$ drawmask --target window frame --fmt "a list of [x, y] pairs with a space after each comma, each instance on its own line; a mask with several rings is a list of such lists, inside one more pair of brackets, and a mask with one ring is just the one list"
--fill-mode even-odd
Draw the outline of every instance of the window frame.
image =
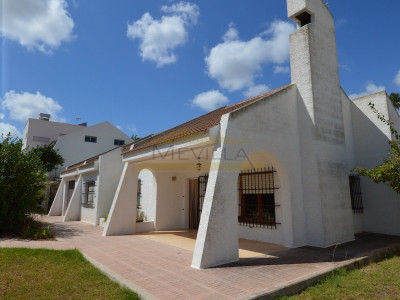
[[[83, 207], [90, 208], [94, 208], [95, 204], [96, 186], [96, 181], [92, 180], [89, 180], [83, 183], [84, 188], [84, 192], [82, 194], [82, 198], [81, 203]], [[89, 196], [91, 196], [91, 200], [89, 200]], [[90, 190], [90, 188], [93, 188], [93, 190]]]
[[[275, 229], [277, 224], [281, 224], [276, 221], [276, 207], [280, 205], [276, 204], [275, 190], [278, 189], [275, 185], [274, 176], [275, 171], [271, 168], [265, 168], [263, 169], [254, 169], [240, 172], [238, 179], [238, 205], [239, 203], [238, 220], [240, 225], [252, 227], [259, 227]], [[252, 205], [256, 213], [256, 217], [249, 216], [249, 212], [248, 207]], [[256, 208], [254, 208], [254, 204], [250, 204], [250, 199], [254, 199], [254, 195], [256, 195]]]
[[97, 137], [95, 136], [91, 136], [85, 135], [84, 141], [87, 142], [93, 143], [97, 143]]
[[117, 146], [121, 146], [125, 144], [125, 140], [119, 139], [114, 139], [114, 145]]
[[349, 177], [349, 186], [350, 190], [351, 206], [354, 214], [360, 213], [363, 213], [364, 210], [363, 203], [360, 176], [357, 174], [350, 174]]

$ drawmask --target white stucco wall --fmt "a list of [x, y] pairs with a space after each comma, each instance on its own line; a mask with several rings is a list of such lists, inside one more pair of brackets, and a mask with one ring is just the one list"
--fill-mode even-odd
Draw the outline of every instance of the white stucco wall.
[[[37, 146], [42, 146], [50, 143], [57, 140], [60, 136], [76, 131], [84, 129], [86, 127], [77, 125], [64, 123], [49, 121], [38, 119], [29, 118], [24, 128], [23, 133], [23, 148], [30, 147], [28, 148], [33, 148]], [[48, 142], [44, 141], [34, 141], [34, 136], [38, 137], [47, 138], [50, 140]]]
[[127, 234], [132, 234], [136, 232], [136, 217], [137, 195], [137, 180], [139, 172], [137, 166], [133, 164], [125, 163], [116, 191], [111, 207], [108, 220], [103, 231], [103, 236]]
[[[155, 225], [156, 230], [163, 230], [184, 228], [188, 227], [187, 217], [188, 213], [188, 202], [185, 197], [186, 193], [184, 188], [187, 188], [187, 179], [192, 175], [185, 172], [167, 171], [160, 171], [156, 172], [157, 188], [157, 203]], [[172, 177], [176, 177], [176, 181], [172, 181]], [[200, 177], [200, 174], [196, 175]]]
[[118, 148], [99, 157], [99, 168], [98, 187], [98, 191], [96, 215], [96, 224], [98, 224], [100, 218], [104, 217], [109, 213], [112, 203], [122, 172], [124, 164], [123, 165], [121, 154], [121, 148]]
[[301, 139], [301, 150], [304, 208], [307, 217], [305, 221], [307, 244], [322, 247], [354, 239], [353, 225], [348, 178], [348, 152], [346, 147], [344, 118], [343, 114], [341, 89], [339, 79], [334, 22], [333, 17], [323, 0], [288, 0], [288, 17], [293, 17], [306, 10], [312, 15], [312, 23], [297, 29], [290, 37], [290, 55], [292, 83], [296, 84], [298, 90], [299, 107], [298, 114]]
[[[125, 144], [131, 142], [130, 138], [114, 126], [108, 122], [102, 122], [102, 123], [88, 127], [78, 131], [59, 137], [54, 147], [54, 148], [59, 150], [65, 161], [64, 165], [58, 168], [56, 172], [56, 175], [66, 167], [117, 147], [114, 144], [114, 139], [118, 139], [125, 140]], [[85, 142], [85, 136], [93, 136], [97, 137], [97, 143]]]
[[94, 203], [93, 206], [89, 207], [85, 207], [84, 205], [81, 205], [81, 210], [80, 221], [86, 222], [91, 224], [98, 225], [97, 211], [98, 207], [99, 192], [98, 190], [99, 186], [99, 182], [98, 177], [99, 177], [98, 172], [94, 172], [96, 173], [83, 174], [82, 176], [81, 189], [82, 192], [80, 198], [82, 203], [84, 197], [83, 193], [86, 193], [85, 187], [86, 188], [85, 182], [89, 181], [93, 181], [95, 182], [95, 186], [93, 198]]
[[60, 183], [54, 199], [51, 207], [50, 208], [48, 215], [51, 216], [60, 216], [62, 215], [63, 203], [64, 191], [65, 179], [62, 179]]
[[[304, 218], [301, 179], [301, 173], [300, 140], [301, 135], [299, 131], [297, 115], [296, 88], [292, 86], [278, 93], [236, 112], [231, 112], [226, 135], [226, 139], [236, 142], [227, 144], [227, 154], [231, 153], [230, 157], [242, 150], [248, 158], [243, 158], [239, 170], [252, 168], [273, 166], [276, 171], [276, 184], [279, 188], [276, 192], [276, 203], [281, 206], [276, 208], [278, 226], [277, 229], [257, 229], [239, 226], [240, 237], [285, 245], [289, 247], [305, 245]], [[233, 205], [237, 206], [237, 190], [235, 190], [235, 196]], [[258, 151], [261, 154], [255, 155]]]
[[151, 170], [147, 169], [142, 169], [139, 174], [138, 178], [141, 179], [141, 195], [140, 197], [141, 211], [143, 211], [145, 215], [145, 221], [155, 221], [156, 217], [157, 197], [157, 181]]
[[345, 139], [347, 158], [348, 171], [351, 172], [351, 171], [355, 166], [356, 159], [355, 158], [354, 138], [353, 127], [351, 109], [352, 102], [351, 101], [347, 95], [342, 89], [341, 91], [342, 106], [343, 112], [343, 116], [345, 135]]
[[82, 176], [78, 176], [80, 177], [75, 181], [75, 187], [73, 191], [72, 196], [69, 202], [64, 216], [63, 221], [76, 221], [80, 220], [81, 214], [81, 204], [82, 182]]
[[[389, 146], [388, 142], [392, 138], [389, 127], [380, 120], [377, 117], [367, 104], [373, 103], [376, 109], [397, 126], [399, 123], [398, 115], [389, 101], [385, 91], [381, 92], [354, 99], [351, 107], [354, 133], [356, 160], [356, 167], [372, 168], [382, 163], [388, 155]], [[389, 234], [400, 235], [400, 196], [384, 184], [377, 184], [368, 178], [362, 177], [361, 182], [364, 208], [363, 219], [363, 231]]]

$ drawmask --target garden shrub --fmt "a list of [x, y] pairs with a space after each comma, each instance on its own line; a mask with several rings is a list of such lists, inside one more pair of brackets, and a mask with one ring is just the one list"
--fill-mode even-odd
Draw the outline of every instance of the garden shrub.
[[0, 142], [0, 235], [4, 235], [20, 233], [25, 229], [31, 213], [35, 210], [42, 196], [46, 181], [46, 175], [38, 153], [33, 151], [29, 152], [22, 150], [22, 139], [14, 138], [9, 134]]

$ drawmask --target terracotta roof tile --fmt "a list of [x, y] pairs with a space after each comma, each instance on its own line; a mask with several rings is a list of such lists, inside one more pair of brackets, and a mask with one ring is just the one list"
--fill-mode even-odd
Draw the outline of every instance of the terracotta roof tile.
[[[168, 143], [199, 133], [204, 132], [220, 123], [221, 116], [255, 102], [282, 90], [291, 85], [287, 85], [268, 92], [245, 100], [229, 106], [225, 106], [182, 124], [162, 132], [150, 136], [124, 146], [122, 154], [127, 154], [148, 148], [156, 145], [160, 145]], [[130, 146], [134, 144], [134, 148], [130, 150]]]

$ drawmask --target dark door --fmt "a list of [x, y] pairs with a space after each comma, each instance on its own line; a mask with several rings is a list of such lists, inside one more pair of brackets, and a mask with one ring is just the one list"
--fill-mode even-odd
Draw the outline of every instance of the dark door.
[[204, 201], [207, 184], [208, 176], [201, 176], [194, 179], [189, 179], [189, 229], [198, 229]]

